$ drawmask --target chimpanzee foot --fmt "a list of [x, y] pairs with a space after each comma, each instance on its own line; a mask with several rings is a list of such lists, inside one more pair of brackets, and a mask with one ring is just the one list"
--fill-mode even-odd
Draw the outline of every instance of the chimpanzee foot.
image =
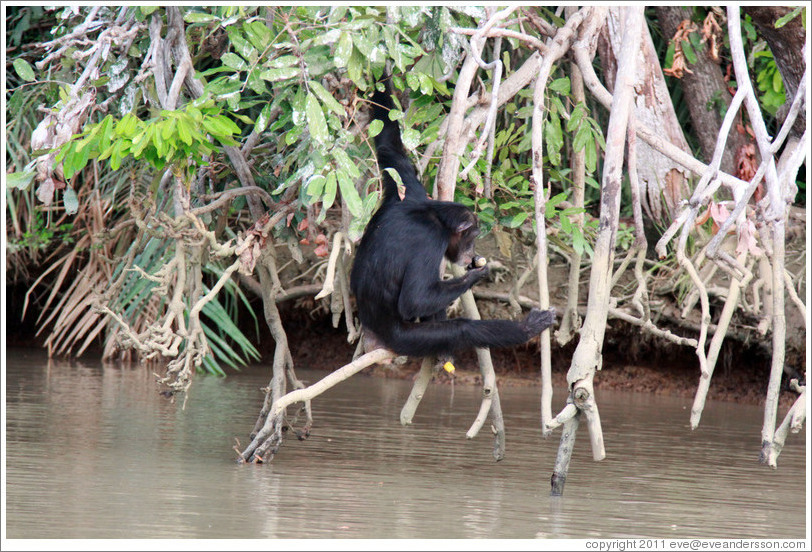
[[532, 336], [538, 335], [543, 331], [554, 324], [556, 320], [556, 309], [552, 308], [543, 311], [539, 309], [533, 308], [524, 320], [520, 323], [527, 333]]

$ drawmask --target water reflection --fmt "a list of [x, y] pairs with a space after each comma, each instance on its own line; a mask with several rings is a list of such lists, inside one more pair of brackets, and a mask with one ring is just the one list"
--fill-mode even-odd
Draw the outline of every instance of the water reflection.
[[[244, 441], [259, 408], [267, 376], [264, 368], [253, 368], [226, 379], [198, 378], [184, 410], [157, 395], [149, 369], [82, 362], [48, 362], [38, 351], [7, 351], [7, 534], [9, 538], [409, 538], [762, 537], [803, 538], [805, 523], [805, 436], [791, 435], [775, 472], [757, 464], [761, 421], [760, 408], [726, 403], [709, 403], [698, 431], [688, 429], [690, 400], [598, 391], [608, 458], [599, 464], [592, 461], [585, 432], [577, 442], [564, 499], [549, 498], [549, 480], [559, 436], [546, 441], [539, 436], [537, 389], [503, 388], [501, 394], [507, 433], [507, 458], [498, 464], [491, 459], [492, 440], [486, 431], [470, 442], [464, 436], [478, 409], [479, 388], [431, 386], [410, 427], [401, 427], [397, 420], [410, 383], [358, 376], [325, 393], [313, 405], [315, 425], [312, 437], [303, 443], [289, 439], [271, 465], [236, 466], [235, 437]], [[312, 383], [323, 372], [300, 374]]]

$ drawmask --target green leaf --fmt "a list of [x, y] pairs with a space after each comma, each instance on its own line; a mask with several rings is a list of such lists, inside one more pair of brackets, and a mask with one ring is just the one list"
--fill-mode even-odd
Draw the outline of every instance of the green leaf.
[[329, 24], [334, 24], [340, 22], [344, 17], [347, 11], [347, 7], [341, 6], [332, 6], [331, 9], [328, 20]]
[[[222, 305], [216, 299], [206, 303], [201, 312], [215, 322], [221, 334], [227, 336], [240, 348], [244, 355], [259, 359], [259, 353], [251, 342], [242, 332]], [[229, 354], [236, 360], [245, 365], [245, 362], [233, 351], [231, 351], [229, 346]], [[210, 290], [204, 287], [205, 292]]]
[[209, 118], [216, 122], [218, 126], [224, 129], [225, 133], [231, 135], [235, 134], [239, 134], [241, 131], [240, 127], [233, 121], [224, 115], [221, 114], [214, 117]]
[[600, 190], [601, 187], [599, 182], [593, 177], [588, 175], [585, 179], [585, 183], [592, 188], [596, 190]]
[[772, 83], [772, 88], [775, 92], [780, 94], [784, 92], [784, 88], [783, 83], [780, 72], [776, 70], [773, 74]]
[[368, 136], [371, 138], [376, 136], [380, 133], [383, 128], [383, 122], [378, 119], [373, 119], [369, 124], [368, 129]]
[[697, 51], [702, 52], [703, 48], [701, 40], [699, 33], [695, 32], [691, 32], [688, 37], [694, 50]]
[[420, 92], [424, 95], [430, 95], [433, 91], [433, 86], [431, 77], [422, 73], [418, 75], [418, 79], [420, 84]]
[[545, 204], [545, 217], [549, 219], [555, 217], [555, 207], [560, 203], [565, 200], [567, 196], [567, 192], [561, 192], [548, 200]]
[[99, 144], [98, 148], [100, 152], [108, 149], [113, 138], [113, 116], [108, 114], [100, 124], [99, 137]]
[[23, 171], [6, 174], [6, 184], [8, 188], [17, 188], [21, 190], [26, 190], [36, 173], [32, 169]]
[[553, 91], [560, 93], [560, 94], [569, 95], [571, 87], [569, 77], [564, 77], [553, 80], [549, 85], [549, 88]]
[[354, 39], [354, 45], [358, 48], [362, 55], [368, 58], [372, 52], [374, 46], [368, 37], [361, 33], [356, 33]]
[[345, 113], [344, 107], [318, 82], [314, 80], [309, 80], [308, 84], [310, 88], [318, 97], [325, 106], [339, 116], [343, 116]]
[[561, 161], [560, 151], [563, 146], [563, 135], [559, 118], [551, 116], [544, 126], [544, 132], [546, 145], [546, 149], [549, 160], [552, 165], [559, 165]]
[[326, 180], [325, 176], [320, 174], [316, 174], [311, 177], [307, 182], [305, 188], [307, 195], [312, 199], [317, 198], [321, 196], [324, 190]]
[[234, 53], [228, 52], [221, 57], [221, 61], [227, 66], [233, 69], [240, 71], [247, 71], [250, 67], [241, 57]]
[[[191, 128], [189, 128], [188, 123], [183, 119], [178, 119], [177, 124], [178, 135], [182, 141], [188, 145], [192, 145], [193, 139], [191, 133]], [[137, 156], [138, 152], [138, 148], [134, 148], [133, 154]]]
[[366, 60], [357, 49], [353, 49], [352, 55], [351, 55], [347, 64], [347, 75], [354, 84], [363, 90], [366, 86], [363, 76], [363, 68]]
[[[585, 167], [589, 173], [594, 173], [597, 168], [597, 147], [594, 141], [590, 140], [586, 145], [584, 149], [585, 155]], [[598, 183], [597, 188], [600, 189], [600, 185]], [[587, 179], [587, 183], [589, 183], [589, 179]]]
[[71, 215], [75, 214], [78, 210], [78, 197], [76, 193], [71, 186], [67, 186], [64, 191], [63, 196], [63, 200], [65, 211], [67, 215]]
[[245, 39], [240, 31], [234, 26], [227, 27], [229, 38], [236, 53], [245, 59], [256, 61], [255, 56], [258, 56], [257, 50]]
[[584, 252], [586, 244], [587, 245], [581, 232], [577, 227], [573, 227], [571, 230], [573, 248], [577, 254], [582, 255]]
[[799, 15], [804, 8], [803, 6], [799, 6], [789, 13], [781, 17], [776, 21], [774, 25], [776, 29], [780, 28], [784, 26], [792, 20]]
[[573, 143], [572, 147], [574, 151], [578, 152], [584, 149], [586, 145], [592, 137], [592, 134], [588, 126], [585, 125], [580, 127], [576, 133]]
[[332, 171], [328, 173], [324, 187], [324, 193], [322, 201], [322, 207], [325, 211], [333, 205], [337, 190], [336, 174]]
[[559, 213], [559, 221], [561, 225], [562, 231], [568, 234], [572, 234], [572, 226], [571, 222], [568, 217], [563, 213]]
[[270, 29], [261, 21], [251, 21], [251, 22], [243, 24], [243, 28], [250, 42], [261, 52], [265, 50], [270, 44], [272, 38]]
[[215, 16], [210, 14], [199, 12], [193, 11], [189, 11], [184, 16], [184, 21], [188, 23], [205, 23], [213, 21], [219, 19]]
[[346, 172], [351, 177], [355, 179], [360, 177], [360, 172], [355, 164], [344, 150], [340, 148], [333, 148], [331, 153], [337, 164], [338, 168]]
[[398, 190], [398, 194], [401, 198], [405, 197], [405, 186], [402, 180], [400, 175], [395, 168], [388, 167], [384, 169], [394, 181]]
[[405, 129], [402, 134], [402, 141], [407, 150], [412, 150], [416, 149], [420, 142], [420, 134], [418, 130], [414, 129]]
[[689, 41], [685, 40], [681, 41], [683, 52], [685, 55], [687, 61], [691, 64], [695, 64], [697, 61], [697, 57], [692, 46]]
[[344, 171], [340, 170], [338, 172], [338, 181], [342, 196], [349, 210], [354, 217], [362, 216], [363, 212], [363, 205], [360, 197], [355, 187], [354, 183]]
[[578, 128], [583, 117], [585, 113], [584, 114], [583, 104], [578, 104], [572, 111], [569, 119], [566, 124], [566, 129], [568, 132], [572, 132]]
[[119, 135], [130, 139], [134, 138], [138, 131], [138, 127], [141, 122], [135, 115], [128, 113], [115, 125], [115, 132]]
[[307, 96], [306, 113], [310, 134], [315, 140], [321, 144], [325, 144], [328, 140], [329, 136], [327, 125], [323, 111], [315, 95], [309, 92]]
[[300, 73], [298, 67], [287, 67], [283, 68], [272, 68], [262, 71], [259, 76], [263, 79], [272, 82], [288, 79], [298, 76]]
[[25, 81], [30, 82], [36, 80], [35, 74], [33, 69], [29, 63], [25, 60], [21, 58], [18, 58], [13, 61], [13, 66], [18, 75]]
[[[226, 126], [213, 118], [206, 117], [201, 123], [202, 127], [210, 134], [215, 137], [230, 137], [232, 134]], [[180, 135], [180, 125], [178, 125]], [[182, 135], [181, 139], [185, 141]]]
[[529, 212], [519, 212], [511, 217], [502, 221], [503, 226], [510, 228], [517, 228], [521, 226], [529, 216]]
[[262, 110], [257, 118], [254, 129], [254, 132], [258, 134], [263, 132], [267, 127], [269, 123], [270, 119], [270, 115], [272, 111], [272, 107], [271, 103], [267, 103]]
[[[163, 157], [167, 152], [169, 148], [169, 144], [163, 139], [163, 134], [162, 129], [154, 131], [153, 138], [153, 142], [156, 152], [159, 157]], [[168, 121], [165, 121], [160, 124], [168, 126], [172, 123]]]
[[69, 141], [62, 147], [57, 157], [62, 156], [61, 162], [62, 162], [63, 175], [68, 179], [74, 174], [73, 163], [75, 155], [75, 149], [76, 145], [75, 141]]
[[352, 39], [350, 33], [346, 32], [342, 32], [337, 44], [335, 54], [333, 59], [335, 66], [339, 68], [346, 67], [350, 59], [352, 52]]
[[284, 55], [276, 58], [272, 59], [267, 62], [266, 66], [270, 68], [280, 68], [289, 67], [293, 66], [298, 65], [298, 58], [293, 55]]

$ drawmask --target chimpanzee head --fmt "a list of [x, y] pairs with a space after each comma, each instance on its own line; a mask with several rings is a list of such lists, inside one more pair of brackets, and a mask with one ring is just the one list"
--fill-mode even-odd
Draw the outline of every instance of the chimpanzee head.
[[457, 223], [449, 238], [448, 246], [445, 255], [448, 260], [462, 266], [467, 266], [472, 263], [474, 256], [475, 239], [479, 233], [478, 221], [475, 215], [466, 209], [459, 212], [464, 214]]

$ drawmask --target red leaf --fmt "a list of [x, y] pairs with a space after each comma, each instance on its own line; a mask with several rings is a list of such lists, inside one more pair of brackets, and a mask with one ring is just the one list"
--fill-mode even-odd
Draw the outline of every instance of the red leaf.
[[325, 243], [315, 248], [314, 252], [317, 257], [321, 257], [322, 258], [327, 256], [329, 252], [328, 248]]

